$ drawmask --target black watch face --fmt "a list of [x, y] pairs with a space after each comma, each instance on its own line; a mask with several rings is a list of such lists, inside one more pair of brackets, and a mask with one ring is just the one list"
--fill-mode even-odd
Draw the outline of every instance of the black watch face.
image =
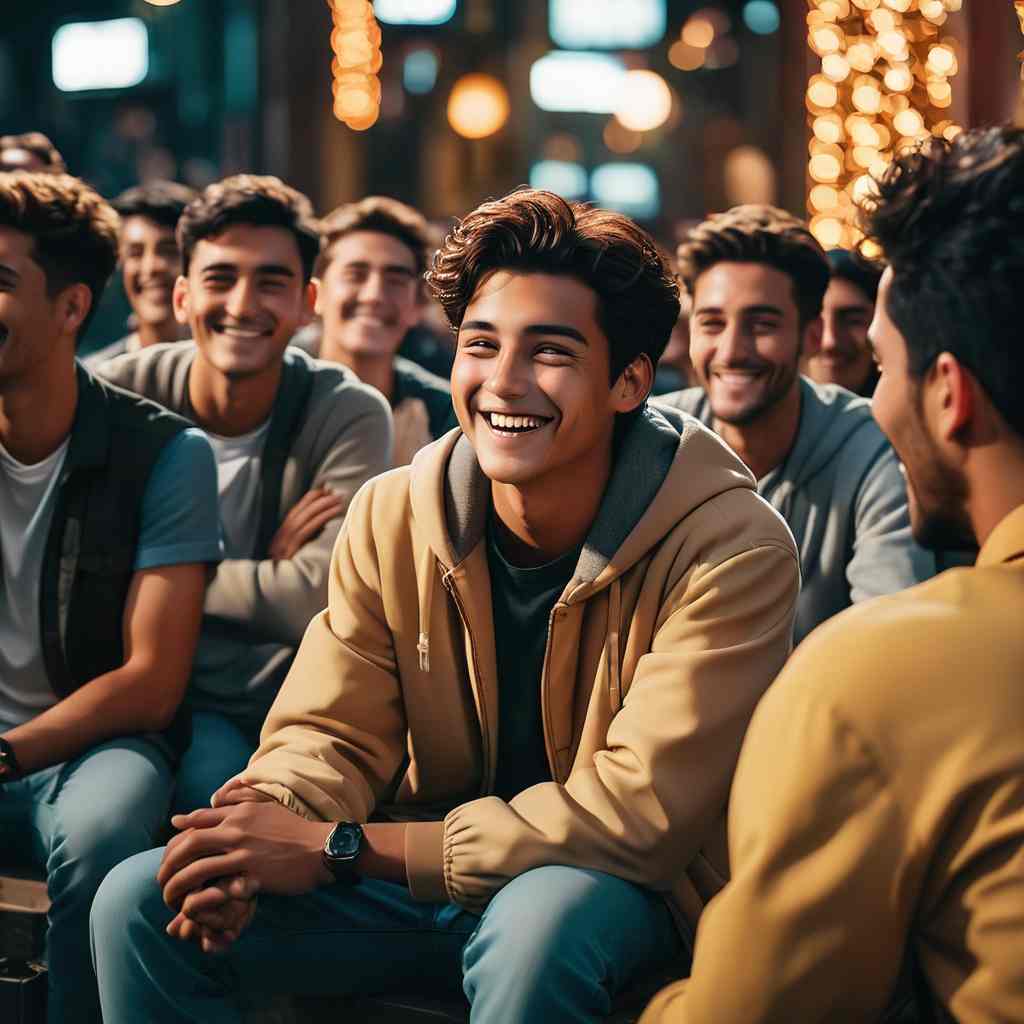
[[340, 823], [333, 831], [329, 837], [326, 849], [326, 853], [330, 858], [340, 860], [353, 860], [359, 854], [363, 832], [361, 825], [350, 823]]

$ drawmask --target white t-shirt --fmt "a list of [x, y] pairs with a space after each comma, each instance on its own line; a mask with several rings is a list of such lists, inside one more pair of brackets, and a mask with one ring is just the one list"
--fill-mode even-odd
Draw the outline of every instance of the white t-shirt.
[[44, 553], [53, 514], [58, 480], [68, 450], [69, 438], [50, 456], [35, 465], [25, 465], [14, 459], [0, 444], [0, 554], [2, 558], [0, 585], [0, 722], [9, 725], [17, 724], [54, 705], [58, 699], [49, 683], [43, 659], [39, 616], [40, 586]]
[[262, 491], [261, 470], [263, 450], [270, 424], [269, 420], [252, 432], [236, 437], [223, 437], [207, 432], [216, 460], [218, 479], [219, 509], [225, 548], [225, 557], [231, 559], [252, 559], [258, 534]]

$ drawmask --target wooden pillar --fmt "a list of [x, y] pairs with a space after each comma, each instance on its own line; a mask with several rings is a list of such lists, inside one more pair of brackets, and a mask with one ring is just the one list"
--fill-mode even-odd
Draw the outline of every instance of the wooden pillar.
[[1013, 120], [1018, 111], [1021, 93], [1020, 64], [1017, 55], [1024, 47], [1024, 37], [1021, 33], [1018, 20], [1010, 0], [965, 0], [964, 9], [968, 19], [967, 73], [968, 87], [968, 128]]

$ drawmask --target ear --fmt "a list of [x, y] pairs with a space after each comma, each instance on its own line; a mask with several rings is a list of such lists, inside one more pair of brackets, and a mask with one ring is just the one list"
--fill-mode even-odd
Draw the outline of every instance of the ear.
[[88, 285], [81, 283], [75, 283], [63, 289], [58, 298], [58, 312], [63, 320], [64, 332], [76, 338], [92, 306], [92, 292]]
[[179, 276], [176, 280], [172, 294], [172, 304], [176, 319], [180, 324], [187, 325], [189, 321], [190, 304], [189, 300], [188, 281], [185, 276]]
[[626, 366], [615, 382], [612, 388], [612, 405], [616, 413], [629, 413], [639, 407], [647, 397], [652, 387], [654, 379], [654, 368], [648, 354], [641, 354]]
[[819, 316], [808, 323], [803, 330], [801, 340], [801, 357], [806, 358], [814, 356], [820, 351], [824, 330], [823, 318]]
[[926, 377], [926, 406], [930, 412], [941, 439], [945, 441], [953, 441], [972, 425], [977, 409], [973, 375], [950, 352], [943, 352], [938, 356]]
[[313, 276], [305, 286], [303, 297], [303, 310], [301, 321], [303, 325], [310, 323], [315, 317], [321, 315], [320, 280]]

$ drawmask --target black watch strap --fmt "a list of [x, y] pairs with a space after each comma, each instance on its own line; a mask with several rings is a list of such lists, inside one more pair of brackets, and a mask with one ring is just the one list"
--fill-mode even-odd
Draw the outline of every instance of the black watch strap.
[[324, 863], [338, 882], [353, 884], [360, 880], [355, 868], [355, 862], [363, 848], [364, 834], [362, 826], [354, 822], [343, 821], [336, 824], [325, 841], [322, 853], [322, 858]]
[[21, 777], [23, 773], [12, 746], [8, 741], [0, 737], [0, 783], [13, 781]]

